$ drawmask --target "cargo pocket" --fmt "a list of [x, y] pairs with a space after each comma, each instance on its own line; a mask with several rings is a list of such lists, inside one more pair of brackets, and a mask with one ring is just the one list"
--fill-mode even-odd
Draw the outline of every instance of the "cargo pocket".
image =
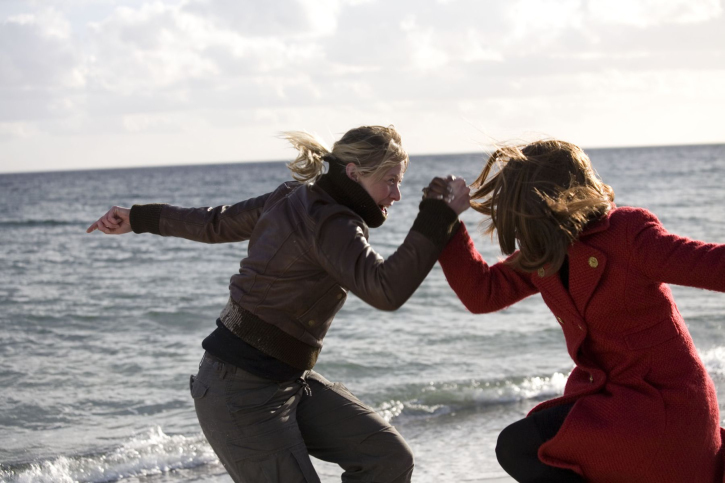
[[191, 374], [190, 379], [190, 390], [192, 398], [197, 399], [204, 397], [208, 390], [208, 386], [207, 386], [195, 376]]
[[301, 448], [282, 452], [259, 462], [259, 471], [261, 474], [258, 478], [250, 481], [263, 481], [266, 483], [289, 482], [310, 483], [320, 483], [320, 480], [312, 464], [305, 448]]

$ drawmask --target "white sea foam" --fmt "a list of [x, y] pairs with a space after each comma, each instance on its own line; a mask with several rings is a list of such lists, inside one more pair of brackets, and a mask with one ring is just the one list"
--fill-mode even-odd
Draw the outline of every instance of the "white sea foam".
[[409, 401], [392, 400], [382, 404], [377, 408], [377, 412], [388, 421], [401, 415], [418, 416], [437, 416], [466, 407], [470, 407], [512, 403], [526, 400], [555, 397], [562, 394], [566, 383], [567, 375], [559, 372], [547, 377], [529, 377], [516, 381], [509, 380], [499, 381], [479, 381], [434, 383], [421, 387], [417, 398]]
[[114, 481], [126, 478], [159, 474], [179, 469], [191, 468], [217, 461], [216, 456], [201, 434], [191, 437], [179, 435], [170, 436], [164, 433], [160, 427], [155, 427], [130, 439], [123, 445], [110, 452], [103, 454], [75, 457], [59, 457], [53, 460], [35, 463], [15, 469], [0, 471], [0, 481], [12, 483], [98, 483]]
[[402, 413], [405, 408], [405, 404], [398, 400], [391, 400], [393, 401], [384, 402], [381, 406], [377, 408], [377, 412], [388, 422]]
[[699, 353], [699, 355], [708, 372], [711, 376], [715, 375], [720, 376], [725, 376], [725, 347], [716, 347]]
[[[448, 383], [441, 385], [432, 384], [425, 388], [425, 392], [430, 394], [423, 399], [439, 404], [450, 397], [454, 402], [465, 403], [471, 402], [479, 404], [510, 403], [530, 399], [555, 396], [562, 393], [565, 385], [567, 376], [561, 373], [556, 373], [548, 377], [533, 376], [517, 381], [510, 380], [498, 381], [473, 381], [466, 383]], [[436, 396], [438, 393], [441, 397]]]

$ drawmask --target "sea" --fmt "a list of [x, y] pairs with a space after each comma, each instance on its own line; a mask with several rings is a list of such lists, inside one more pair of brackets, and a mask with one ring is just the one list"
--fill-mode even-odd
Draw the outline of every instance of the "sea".
[[[247, 243], [208, 245], [147, 234], [114, 236], [84, 230], [112, 206], [162, 202], [185, 206], [213, 206], [234, 203], [269, 191], [291, 177], [284, 162], [251, 163], [34, 173], [0, 174], [0, 481], [9, 483], [132, 482], [136, 483], [231, 482], [200, 431], [189, 392], [189, 375], [195, 373], [202, 355], [201, 340], [215, 328], [215, 320], [227, 300], [229, 279], [246, 253]], [[315, 370], [333, 381], [339, 381], [399, 429], [416, 456], [414, 483], [511, 482], [496, 461], [494, 450], [498, 433], [542, 401], [560, 395], [572, 366], [560, 327], [538, 295], [495, 314], [475, 315], [466, 311], [436, 266], [411, 299], [396, 312], [380, 312], [351, 295], [333, 323]], [[588, 150], [596, 171], [615, 190], [617, 206], [640, 206], [655, 212], [670, 232], [710, 242], [725, 243], [725, 144]], [[472, 182], [484, 166], [485, 152], [467, 154], [412, 157], [402, 185], [402, 200], [391, 207], [387, 223], [371, 232], [370, 243], [384, 257], [390, 256], [404, 239], [416, 215], [423, 188], [434, 175], [454, 174]], [[702, 359], [717, 388], [722, 414], [725, 403], [725, 294], [673, 286], [674, 295]], [[462, 216], [481, 254], [492, 263], [502, 257], [496, 244], [481, 232], [482, 215], [468, 209]], [[313, 460], [323, 483], [339, 482], [341, 471], [335, 464]]]

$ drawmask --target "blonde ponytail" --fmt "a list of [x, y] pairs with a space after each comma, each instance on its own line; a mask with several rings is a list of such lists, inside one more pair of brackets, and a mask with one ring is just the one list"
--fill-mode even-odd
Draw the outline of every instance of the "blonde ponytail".
[[281, 137], [289, 141], [299, 153], [296, 159], [287, 165], [296, 180], [302, 182], [316, 181], [325, 171], [325, 162], [335, 158], [336, 162], [344, 166], [351, 163], [357, 166], [359, 172], [363, 177], [372, 176], [376, 179], [381, 179], [390, 168], [402, 164], [404, 171], [408, 165], [408, 154], [402, 147], [400, 135], [393, 126], [362, 126], [348, 131], [335, 143], [332, 150], [328, 149], [323, 142], [313, 135], [303, 131], [290, 131], [281, 133]]
[[324, 156], [330, 154], [329, 149], [325, 146], [323, 142], [313, 135], [303, 131], [288, 131], [281, 134], [284, 139], [288, 140], [299, 153], [295, 160], [290, 162], [287, 166], [290, 170], [294, 179], [301, 182], [306, 182], [315, 180], [324, 173]]

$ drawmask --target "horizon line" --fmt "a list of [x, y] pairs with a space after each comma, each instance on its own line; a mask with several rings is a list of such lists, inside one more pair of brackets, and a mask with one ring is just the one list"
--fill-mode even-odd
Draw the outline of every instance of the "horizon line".
[[[56, 173], [66, 173], [92, 171], [144, 169], [202, 166], [217, 166], [243, 164], [280, 163], [289, 161], [279, 159], [263, 159], [242, 161], [238, 160], [224, 161], [200, 161], [172, 164], [155, 164], [132, 166], [113, 166], [89, 168], [72, 167], [46, 170], [42, 169], [25, 171], [3, 171], [0, 167], [0, 175]], [[688, 143], [644, 145], [590, 147], [581, 147], [585, 151], [595, 151], [625, 149], [643, 149], [712, 146], [725, 145], [725, 142], [707, 142], [703, 143]], [[422, 157], [431, 157], [479, 155], [486, 156], [486, 149], [492, 149], [492, 145], [480, 151], [450, 152], [445, 152], [421, 154], [409, 154], [409, 158]]]

